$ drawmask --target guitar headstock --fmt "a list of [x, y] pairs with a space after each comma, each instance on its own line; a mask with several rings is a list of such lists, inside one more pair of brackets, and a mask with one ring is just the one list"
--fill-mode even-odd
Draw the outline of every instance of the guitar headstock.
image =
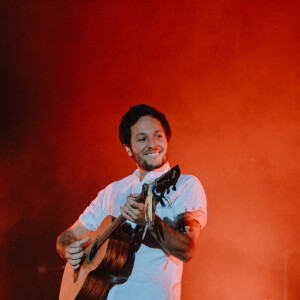
[[165, 192], [169, 190], [172, 186], [173, 190], [176, 190], [176, 184], [180, 175], [180, 170], [178, 165], [177, 165], [171, 169], [166, 173], [162, 175], [162, 176], [155, 180], [154, 185], [155, 189], [155, 193], [158, 194], [158, 193], [162, 195], [163, 196]]

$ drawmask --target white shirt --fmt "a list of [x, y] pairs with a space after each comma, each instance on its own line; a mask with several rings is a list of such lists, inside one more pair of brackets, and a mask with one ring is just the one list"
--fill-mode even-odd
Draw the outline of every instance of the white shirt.
[[[181, 287], [181, 281], [183, 262], [171, 255], [167, 255], [163, 250], [147, 247], [143, 243], [135, 255], [134, 267], [131, 275], [125, 283], [116, 285], [111, 289], [108, 295], [108, 300], [132, 300], [136, 299], [175, 300], [180, 299]], [[146, 174], [142, 181], [139, 180], [140, 173], [137, 169], [133, 174], [119, 181], [114, 182], [107, 186], [104, 190], [100, 191], [98, 195], [85, 210], [79, 218], [80, 222], [89, 230], [95, 231], [107, 215], [111, 215], [117, 218], [120, 214], [120, 207], [125, 204], [127, 196], [132, 193], [141, 193], [143, 184], [152, 182], [171, 168], [167, 162], [162, 168], [160, 173], [153, 171]], [[168, 195], [170, 203], [163, 208], [159, 202], [156, 209], [156, 214], [168, 223], [173, 221], [180, 214], [188, 212], [192, 218], [199, 222], [202, 228], [205, 226], [207, 217], [207, 206], [205, 193], [201, 184], [195, 176], [189, 175], [181, 175], [176, 185], [176, 192], [171, 189]], [[131, 223], [133, 229], [136, 225]]]

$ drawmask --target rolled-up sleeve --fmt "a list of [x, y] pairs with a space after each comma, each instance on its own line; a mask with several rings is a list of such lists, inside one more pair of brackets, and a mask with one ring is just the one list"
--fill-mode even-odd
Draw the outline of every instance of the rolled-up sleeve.
[[179, 215], [184, 213], [189, 219], [193, 219], [200, 223], [202, 229], [204, 227], [207, 221], [207, 202], [205, 193], [203, 188], [198, 178], [194, 176], [190, 175], [182, 175], [182, 179], [178, 182], [179, 194], [175, 201], [171, 204], [173, 207], [173, 215], [174, 219]]
[[112, 184], [108, 186], [105, 189], [100, 191], [97, 196], [79, 217], [79, 221], [89, 230], [96, 231], [105, 217], [109, 214], [109, 206], [107, 202], [109, 202], [109, 197], [111, 189]]

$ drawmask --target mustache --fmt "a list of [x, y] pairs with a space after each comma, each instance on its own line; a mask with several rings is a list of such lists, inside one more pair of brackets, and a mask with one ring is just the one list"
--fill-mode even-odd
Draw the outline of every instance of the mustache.
[[148, 149], [142, 153], [144, 154], [147, 155], [145, 154], [150, 154], [159, 152], [159, 153], [163, 151], [163, 149], [159, 148], [157, 149]]

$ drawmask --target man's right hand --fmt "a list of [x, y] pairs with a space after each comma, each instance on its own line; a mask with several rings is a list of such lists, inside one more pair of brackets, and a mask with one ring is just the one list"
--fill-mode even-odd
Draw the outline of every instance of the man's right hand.
[[65, 251], [64, 255], [65, 257], [71, 265], [74, 270], [78, 269], [80, 266], [81, 262], [84, 257], [84, 249], [83, 245], [87, 243], [90, 239], [90, 237], [86, 237], [85, 239], [76, 241], [67, 246], [65, 246], [64, 253]]
[[63, 259], [67, 259], [71, 265], [73, 269], [79, 268], [81, 262], [84, 257], [84, 246], [90, 239], [90, 237], [85, 237], [87, 238], [81, 240], [80, 238], [88, 231], [82, 224], [78, 219], [70, 228], [60, 234], [57, 239], [56, 244], [56, 248], [59, 254]]

